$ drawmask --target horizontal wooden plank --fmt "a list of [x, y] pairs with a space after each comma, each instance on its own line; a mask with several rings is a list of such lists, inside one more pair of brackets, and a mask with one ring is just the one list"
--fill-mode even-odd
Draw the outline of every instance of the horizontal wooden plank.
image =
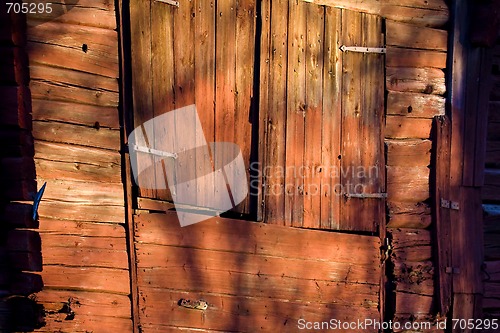
[[64, 14], [54, 17], [54, 13], [43, 12], [45, 13], [28, 14], [27, 17], [28, 25], [32, 26], [50, 21], [56, 23], [63, 23], [95, 27], [114, 30], [116, 27], [116, 15], [111, 2], [107, 0], [102, 1], [88, 0], [86, 6], [82, 2], [85, 0], [79, 0], [79, 6], [74, 6]]
[[[269, 298], [264, 298], [218, 295], [206, 293], [191, 293], [147, 288], [143, 288], [140, 292], [140, 305], [144, 332], [173, 332], [176, 327], [180, 327], [179, 331], [206, 331], [213, 332], [213, 330], [227, 332], [297, 332], [298, 319], [302, 318], [311, 321], [327, 321], [331, 318], [346, 321], [364, 320], [366, 318], [377, 319], [378, 315], [373, 307], [346, 307], [332, 301], [328, 305], [313, 303], [306, 304], [301, 302], [288, 301], [283, 302]], [[203, 311], [188, 309], [178, 305], [179, 299], [188, 299], [192, 300], [203, 299], [209, 304], [207, 310]], [[170, 327], [161, 325], [165, 322], [165, 313], [169, 314]], [[366, 332], [376, 332], [376, 330], [367, 329]], [[348, 332], [348, 330], [337, 330], [341, 332]]]
[[94, 314], [90, 315], [75, 315], [73, 320], [63, 320], [67, 317], [63, 314], [48, 317], [54, 318], [54, 321], [47, 318], [46, 325], [36, 331], [37, 332], [47, 332], [54, 333], [52, 332], [65, 333], [86, 333], [91, 332], [95, 333], [116, 332], [132, 332], [132, 320], [124, 318], [107, 317]]
[[411, 315], [419, 314], [427, 314], [431, 313], [434, 305], [433, 298], [434, 297], [430, 296], [416, 294], [400, 292], [396, 292], [395, 299], [396, 297], [396, 314], [413, 314]]
[[387, 115], [386, 118], [386, 122], [385, 137], [388, 138], [401, 139], [412, 138], [429, 139], [431, 136], [432, 123], [432, 119], [410, 118], [402, 116], [397, 116]]
[[490, 201], [500, 201], [500, 169], [486, 168], [484, 175], [484, 185], [482, 189], [482, 196], [483, 200]]
[[361, 0], [357, 1], [347, 0], [306, 0], [320, 5], [324, 5], [377, 15], [396, 21], [407, 22], [414, 24], [423, 26], [440, 27], [444, 26], [449, 18], [449, 13], [445, 2], [441, 0], [434, 1], [406, 0], [403, 2], [390, 0], [386, 1], [368, 0], [369, 1]]
[[41, 275], [39, 274], [27, 272], [17, 272], [12, 274], [11, 283], [9, 289], [10, 293], [16, 295], [22, 295], [27, 296], [40, 291], [43, 287], [43, 280]]
[[[357, 265], [367, 265], [371, 267], [377, 267], [380, 259], [379, 250], [380, 245], [378, 237], [367, 236], [291, 228], [282, 226], [216, 217], [210, 219], [185, 228], [181, 228], [175, 214], [169, 212], [165, 214], [142, 214], [134, 216], [136, 228], [136, 240], [139, 242], [188, 247], [253, 254], [269, 255], [287, 258], [295, 258], [324, 260], [341, 263], [351, 263], [353, 255], [357, 256]], [[335, 250], [324, 251], [330, 247]]]
[[120, 153], [103, 149], [65, 144], [41, 141], [35, 141], [35, 158], [39, 159], [73, 163], [84, 163], [102, 167], [113, 168], [119, 170], [121, 162], [121, 158]]
[[416, 263], [412, 262], [398, 262], [394, 263], [394, 278], [396, 286], [396, 292], [404, 292], [417, 294], [430, 296], [434, 296], [434, 268], [432, 260], [427, 262], [420, 262]]
[[247, 255], [243, 261], [239, 253], [217, 251], [179, 247], [144, 244], [136, 244], [137, 260], [138, 268], [164, 268], [174, 270], [178, 268], [196, 270], [213, 271], [222, 270], [249, 275], [256, 275], [293, 278], [294, 279], [335, 281], [337, 282], [379, 284], [378, 267], [363, 266], [351, 263], [341, 263], [317, 261], [312, 258], [308, 260], [259, 255]]
[[98, 166], [91, 164], [76, 162], [64, 162], [39, 159], [35, 159], [36, 168], [38, 177], [46, 179], [61, 179], [112, 183], [122, 183], [120, 166], [111, 165], [111, 167], [103, 166]]
[[165, 211], [173, 209], [175, 207], [173, 203], [168, 202], [160, 200], [156, 200], [148, 198], [138, 197], [137, 200], [137, 205], [139, 209], [149, 210], [154, 211]]
[[[68, 249], [77, 249], [79, 248], [101, 250], [102, 249], [126, 252], [127, 248], [125, 238], [107, 237], [99, 236], [101, 237], [92, 237], [77, 235], [70, 235], [47, 233], [42, 232], [40, 235], [44, 249], [47, 247], [60, 247]], [[59, 263], [64, 265], [64, 262]]]
[[112, 205], [124, 207], [123, 185], [121, 184], [96, 182], [50, 179], [45, 179], [39, 178], [38, 181], [42, 184], [46, 182], [47, 186], [43, 197], [41, 207], [45, 201], [56, 201], [77, 203], [81, 205], [103, 206]]
[[410, 167], [388, 166], [387, 169], [387, 185], [388, 201], [393, 201], [402, 202], [406, 201], [411, 202], [420, 202], [426, 200], [430, 195], [430, 187], [429, 183], [430, 171], [427, 166]]
[[28, 41], [61, 46], [74, 49], [80, 52], [82, 56], [88, 56], [95, 53], [95, 56], [100, 56], [105, 59], [118, 59], [118, 34], [116, 30], [107, 29], [92, 27], [87, 25], [75, 24], [66, 24], [54, 21], [50, 21], [37, 25], [31, 25], [32, 21], [29, 21], [28, 32]]
[[81, 87], [95, 90], [113, 92], [119, 92], [118, 79], [89, 73], [64, 68], [42, 65], [35, 65], [30, 66], [30, 79], [42, 80], [70, 85], [71, 86]]
[[74, 144], [91, 147], [102, 148], [118, 151], [120, 148], [120, 131], [104, 128], [93, 128], [77, 125], [57, 122], [33, 121], [33, 137], [38, 140], [42, 140], [52, 142], [56, 142], [70, 144]]
[[411, 92], [431, 94], [442, 95], [446, 93], [445, 74], [443, 70], [435, 68], [425, 68], [403, 67], [386, 67], [386, 86], [387, 90], [392, 91]]
[[431, 225], [432, 221], [432, 216], [429, 214], [407, 213], [400, 214], [389, 214], [389, 220], [387, 224], [387, 228], [405, 228], [426, 229]]
[[386, 66], [391, 67], [429, 67], [442, 69], [446, 68], [447, 53], [438, 51], [420, 50], [400, 48], [390, 46], [387, 47], [386, 62]]
[[446, 30], [435, 29], [424, 27], [388, 20], [386, 22], [386, 44], [392, 46], [419, 49], [425, 49], [443, 51], [447, 50], [448, 35]]
[[[91, 315], [105, 317], [126, 318], [130, 318], [130, 312], [131, 306], [129, 296], [96, 292], [74, 291], [46, 289], [36, 294], [36, 299], [38, 303], [43, 305], [46, 311], [50, 313], [49, 317], [53, 319], [57, 318], [56, 313], [64, 313], [64, 311], [58, 312], [64, 307], [68, 307], [75, 312], [75, 317], [82, 315]], [[105, 318], [100, 318], [105, 322]]]
[[86, 53], [82, 50], [75, 49], [67, 47], [37, 42], [29, 42], [27, 46], [27, 50], [29, 57], [30, 65], [40, 64], [76, 70], [89, 73], [96, 74], [116, 79], [119, 75], [119, 69], [118, 58], [112, 57], [106, 57], [101, 54], [97, 54], [89, 51]]
[[126, 238], [124, 226], [119, 224], [99, 222], [101, 223], [72, 221], [68, 220], [62, 220], [46, 217], [39, 217], [40, 225], [39, 230], [41, 234], [68, 235], [91, 237]]
[[419, 262], [430, 261], [432, 257], [431, 236], [430, 231], [419, 229], [389, 229], [389, 232], [392, 236], [392, 245], [393, 249], [392, 254], [392, 258], [393, 262]]
[[129, 275], [128, 270], [106, 268], [90, 267], [68, 267], [57, 265], [44, 265], [44, 269], [42, 274], [45, 287], [69, 290], [75, 290], [98, 291], [111, 293], [128, 295], [130, 291], [129, 284]]
[[445, 98], [440, 96], [424, 94], [401, 92], [389, 92], [387, 98], [387, 115], [397, 115], [409, 117], [424, 118], [432, 118], [439, 115], [444, 115], [445, 111]]
[[364, 284], [348, 284], [340, 282], [320, 280], [309, 280], [263, 275], [247, 274], [222, 268], [216, 270], [208, 268], [204, 269], [185, 267], [180, 266], [167, 268], [142, 268], [138, 270], [138, 284], [161, 289], [169, 289], [182, 291], [214, 293], [218, 294], [279, 299], [283, 301], [299, 301], [326, 304], [331, 303], [333, 299], [338, 304], [356, 307], [377, 307], [379, 295], [378, 296], [379, 287], [375, 285]]
[[103, 106], [106, 107], [117, 107], [119, 98], [118, 93], [114, 92], [88, 89], [83, 87], [78, 87], [61, 83], [56, 83], [37, 80], [31, 80], [30, 87], [32, 96], [37, 99], [70, 102], [79, 104]]
[[38, 211], [40, 216], [59, 219], [82, 222], [99, 222], [120, 223], [124, 223], [125, 219], [125, 211], [124, 207], [118, 206], [102, 205], [104, 206], [90, 205], [83, 205], [77, 202], [43, 201], [40, 206]]
[[388, 201], [387, 206], [388, 206], [388, 210], [390, 214], [396, 214], [411, 213], [427, 215], [427, 214], [431, 214], [431, 208], [427, 202], [406, 202]]
[[[128, 256], [126, 251], [120, 251], [111, 249], [103, 249], [76, 247], [68, 247], [54, 246], [53, 244], [45, 245], [44, 243], [43, 252], [43, 259], [44, 265], [59, 265], [75, 267], [100, 267], [105, 268], [128, 269]], [[42, 237], [42, 241], [45, 241], [46, 237]], [[124, 245], [126, 240], [121, 240]]]
[[387, 155], [387, 160], [386, 165], [391, 166], [407, 167], [418, 166], [428, 166], [431, 162], [431, 155], [432, 141], [428, 140], [385, 140], [385, 143]]

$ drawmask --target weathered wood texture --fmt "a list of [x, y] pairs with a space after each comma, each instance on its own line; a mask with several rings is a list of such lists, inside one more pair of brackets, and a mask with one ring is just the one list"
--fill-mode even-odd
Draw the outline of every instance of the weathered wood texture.
[[[153, 214], [142, 213], [134, 216], [136, 228], [136, 246], [141, 309], [141, 323], [149, 324], [148, 331], [166, 329], [170, 326], [226, 331], [281, 330], [284, 325], [294, 331], [299, 318], [312, 316], [313, 320], [334, 316], [338, 318], [353, 318], [353, 309], [359, 318], [378, 318], [378, 300], [380, 272], [380, 244], [377, 237], [333, 233], [219, 218], [214, 218], [186, 228], [181, 228], [174, 213]], [[178, 305], [179, 299], [202, 300], [208, 301], [208, 309], [201, 314], [200, 310], [187, 309]], [[358, 258], [355, 264], [351, 261], [353, 254]], [[164, 317], [165, 311], [172, 315]]]
[[106, 0], [80, 0], [78, 5], [54, 19], [40, 25], [42, 17], [28, 15], [27, 46], [30, 65], [33, 117], [34, 155], [37, 179], [39, 186], [46, 182], [46, 189], [38, 211], [42, 246], [44, 290], [35, 297], [45, 307], [45, 326], [37, 331], [44, 332], [132, 332], [129, 267], [125, 227], [124, 194], [121, 175], [119, 100], [119, 78], [118, 39], [114, 2]]

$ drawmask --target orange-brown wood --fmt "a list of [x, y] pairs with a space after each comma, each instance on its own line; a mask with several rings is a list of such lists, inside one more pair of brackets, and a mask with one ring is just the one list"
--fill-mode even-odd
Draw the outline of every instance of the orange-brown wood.
[[386, 67], [386, 88], [390, 91], [413, 92], [431, 94], [442, 95], [446, 92], [445, 79], [445, 74], [443, 70], [435, 68], [393, 67]]

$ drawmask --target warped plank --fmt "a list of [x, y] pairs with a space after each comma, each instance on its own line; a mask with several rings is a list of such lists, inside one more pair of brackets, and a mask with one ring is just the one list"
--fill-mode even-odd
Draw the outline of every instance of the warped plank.
[[411, 167], [414, 166], [428, 166], [431, 162], [431, 155], [432, 141], [428, 140], [386, 140], [385, 142], [387, 154], [387, 166]]
[[447, 51], [447, 47], [448, 35], [446, 30], [441, 30], [417, 26], [410, 24], [403, 23], [387, 20], [386, 23], [386, 44], [392, 46], [419, 49], [425, 49], [443, 51]]
[[45, 288], [50, 289], [55, 288], [69, 290], [76, 290], [97, 291], [109, 293], [127, 295], [130, 293], [129, 280], [129, 275], [128, 270], [120, 269], [102, 268], [94, 267], [90, 268], [86, 267], [68, 267], [57, 265], [45, 265], [42, 274]]
[[[69, 102], [56, 101], [40, 99], [34, 99], [32, 102], [32, 114], [33, 120], [54, 121], [83, 125], [91, 127], [106, 127], [114, 129], [120, 129], [118, 108], [114, 107], [106, 107], [94, 105], [87, 105]], [[78, 108], [78, 112], [73, 111]]]
[[417, 166], [413, 167], [397, 166], [387, 166], [387, 182], [388, 200], [391, 201], [399, 201], [397, 202], [406, 201], [417, 202], [424, 201], [430, 197], [430, 181], [429, 183], [430, 169], [426, 166]]
[[117, 130], [113, 130], [105, 128], [89, 128], [89, 127], [57, 122], [33, 121], [33, 137], [37, 140], [41, 140], [60, 143], [75, 144], [85, 146], [101, 148], [118, 151], [120, 148], [120, 132]]
[[[162, 245], [180, 246], [246, 253], [308, 259], [313, 258], [335, 262], [352, 262], [353, 253], [356, 253], [358, 265], [378, 265], [379, 256], [379, 239], [375, 237], [337, 233], [326, 233], [321, 231], [291, 228], [267, 224], [221, 218], [214, 218], [186, 228], [181, 228], [175, 214], [167, 213], [165, 214], [141, 214], [134, 217], [136, 224], [136, 238], [138, 242], [151, 243]], [[324, 249], [334, 245], [335, 251], [324, 251]], [[344, 248], [341, 244], [350, 244]]]
[[120, 169], [121, 157], [119, 152], [112, 152], [108, 150], [91, 147], [79, 146], [61, 143], [46, 142], [37, 140], [35, 143], [35, 157], [36, 159], [57, 161], [69, 163], [77, 163], [92, 165], [99, 167], [103, 167], [114, 169], [117, 173]]
[[391, 67], [430, 67], [440, 69], [446, 68], [447, 53], [438, 51], [420, 50], [402, 48], [390, 46], [387, 47], [386, 66]]
[[[275, 332], [283, 331], [292, 332], [297, 331], [297, 323], [300, 318], [306, 318], [311, 321], [323, 321], [327, 318], [335, 318], [341, 320], [352, 320], [368, 318], [376, 318], [378, 314], [373, 306], [349, 308], [334, 302], [327, 305], [319, 304], [306, 304], [291, 301], [283, 302], [270, 298], [265, 298], [217, 295], [206, 293], [192, 293], [148, 288], [144, 288], [141, 292], [141, 308], [150, 323], [143, 325], [144, 332], [175, 332], [177, 328], [205, 332], [216, 332], [252, 331]], [[206, 300], [209, 305], [208, 309], [204, 311], [202, 317], [199, 311], [184, 308], [177, 305], [179, 299], [201, 299]], [[170, 313], [171, 322], [167, 325], [164, 320], [164, 313]], [[369, 329], [365, 332], [376, 332]], [[338, 332], [348, 332], [343, 329]], [[353, 309], [356, 313], [353, 317]]]
[[82, 205], [101, 206], [113, 205], [124, 207], [123, 189], [123, 185], [114, 183], [93, 182], [87, 181], [79, 181], [55, 179], [48, 179], [38, 178], [38, 182], [42, 183], [47, 182], [47, 189], [44, 193], [43, 199], [47, 201], [57, 201], [75, 203]]
[[425, 214], [415, 213], [403, 213], [399, 214], [389, 214], [389, 221], [387, 225], [388, 228], [405, 228], [422, 229], [426, 229], [431, 225], [432, 221], [432, 217], [429, 213]]
[[393, 251], [392, 256], [394, 262], [415, 262], [430, 261], [432, 257], [431, 236], [430, 231], [419, 229], [390, 229], [389, 233], [393, 236], [392, 243]]
[[402, 92], [389, 92], [387, 96], [387, 115], [395, 115], [419, 118], [432, 118], [438, 115], [444, 115], [445, 111], [445, 98], [440, 96]]
[[70, 102], [78, 104], [87, 104], [108, 107], [118, 107], [119, 99], [118, 93], [90, 89], [86, 87], [79, 87], [57, 82], [51, 82], [45, 79], [43, 80], [31, 80], [30, 84], [30, 88], [33, 98], [45, 100], [50, 100]]
[[407, 138], [424, 139], [429, 139], [431, 136], [432, 123], [432, 119], [410, 118], [402, 116], [398, 116], [388, 115], [386, 118], [386, 125], [385, 136], [386, 138], [403, 139]]
[[100, 222], [102, 223], [81, 222], [66, 220], [62, 220], [41, 216], [40, 221], [39, 231], [44, 234], [65, 235], [69, 235], [91, 237], [126, 238], [124, 226], [115, 224]]
[[445, 74], [443, 70], [435, 68], [394, 67], [386, 66], [386, 82], [387, 90], [391, 91], [410, 92], [442, 95], [446, 93]]
[[116, 15], [114, 10], [114, 5], [110, 2], [106, 1], [107, 6], [112, 6], [105, 8], [101, 6], [95, 6], [96, 2], [87, 4], [87, 6], [83, 5], [75, 6], [70, 10], [62, 15], [55, 17], [53, 13], [48, 13], [48, 12], [32, 14], [27, 15], [27, 19], [30, 25], [33, 25], [47, 22], [47, 21], [87, 26], [95, 27], [112, 30], [116, 29], [117, 25]]
[[403, 2], [390, 0], [383, 1], [371, 0], [316, 0], [302, 0], [312, 2], [317, 4], [347, 9], [354, 11], [378, 15], [396, 21], [406, 22], [422, 26], [441, 27], [447, 23], [449, 18], [449, 12], [446, 3], [442, 0], [433, 1], [411, 0], [407, 0]]

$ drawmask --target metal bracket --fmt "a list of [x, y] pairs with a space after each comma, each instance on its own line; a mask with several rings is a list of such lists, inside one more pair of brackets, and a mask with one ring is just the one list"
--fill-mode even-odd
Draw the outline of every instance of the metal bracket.
[[458, 202], [455, 202], [441, 198], [441, 207], [444, 208], [456, 210], [458, 210], [460, 209], [459, 204]]
[[160, 2], [172, 5], [178, 7], [179, 7], [179, 1], [171, 0], [153, 0], [156, 2]]
[[451, 202], [451, 206], [450, 208], [454, 210], [458, 210], [460, 209], [459, 204], [458, 202]]
[[179, 156], [175, 153], [171, 153], [158, 150], [147, 147], [140, 146], [136, 145], [133, 145], [133, 148], [135, 151], [149, 154], [161, 157], [167, 157], [176, 159]]
[[460, 268], [454, 267], [446, 267], [445, 270], [446, 273], [449, 274], [459, 274], [460, 272]]
[[441, 207], [446, 208], [448, 208], [449, 210], [450, 206], [450, 201], [448, 200], [444, 200], [446, 199], [441, 198]]
[[385, 198], [387, 197], [387, 193], [363, 193], [359, 194], [355, 193], [346, 193], [343, 195], [347, 198], [359, 198], [363, 199], [370, 198]]
[[385, 54], [386, 52], [386, 48], [382, 47], [367, 47], [353, 46], [347, 47], [349, 46], [342, 45], [339, 49], [343, 52], [349, 52], [368, 53], [372, 53]]

